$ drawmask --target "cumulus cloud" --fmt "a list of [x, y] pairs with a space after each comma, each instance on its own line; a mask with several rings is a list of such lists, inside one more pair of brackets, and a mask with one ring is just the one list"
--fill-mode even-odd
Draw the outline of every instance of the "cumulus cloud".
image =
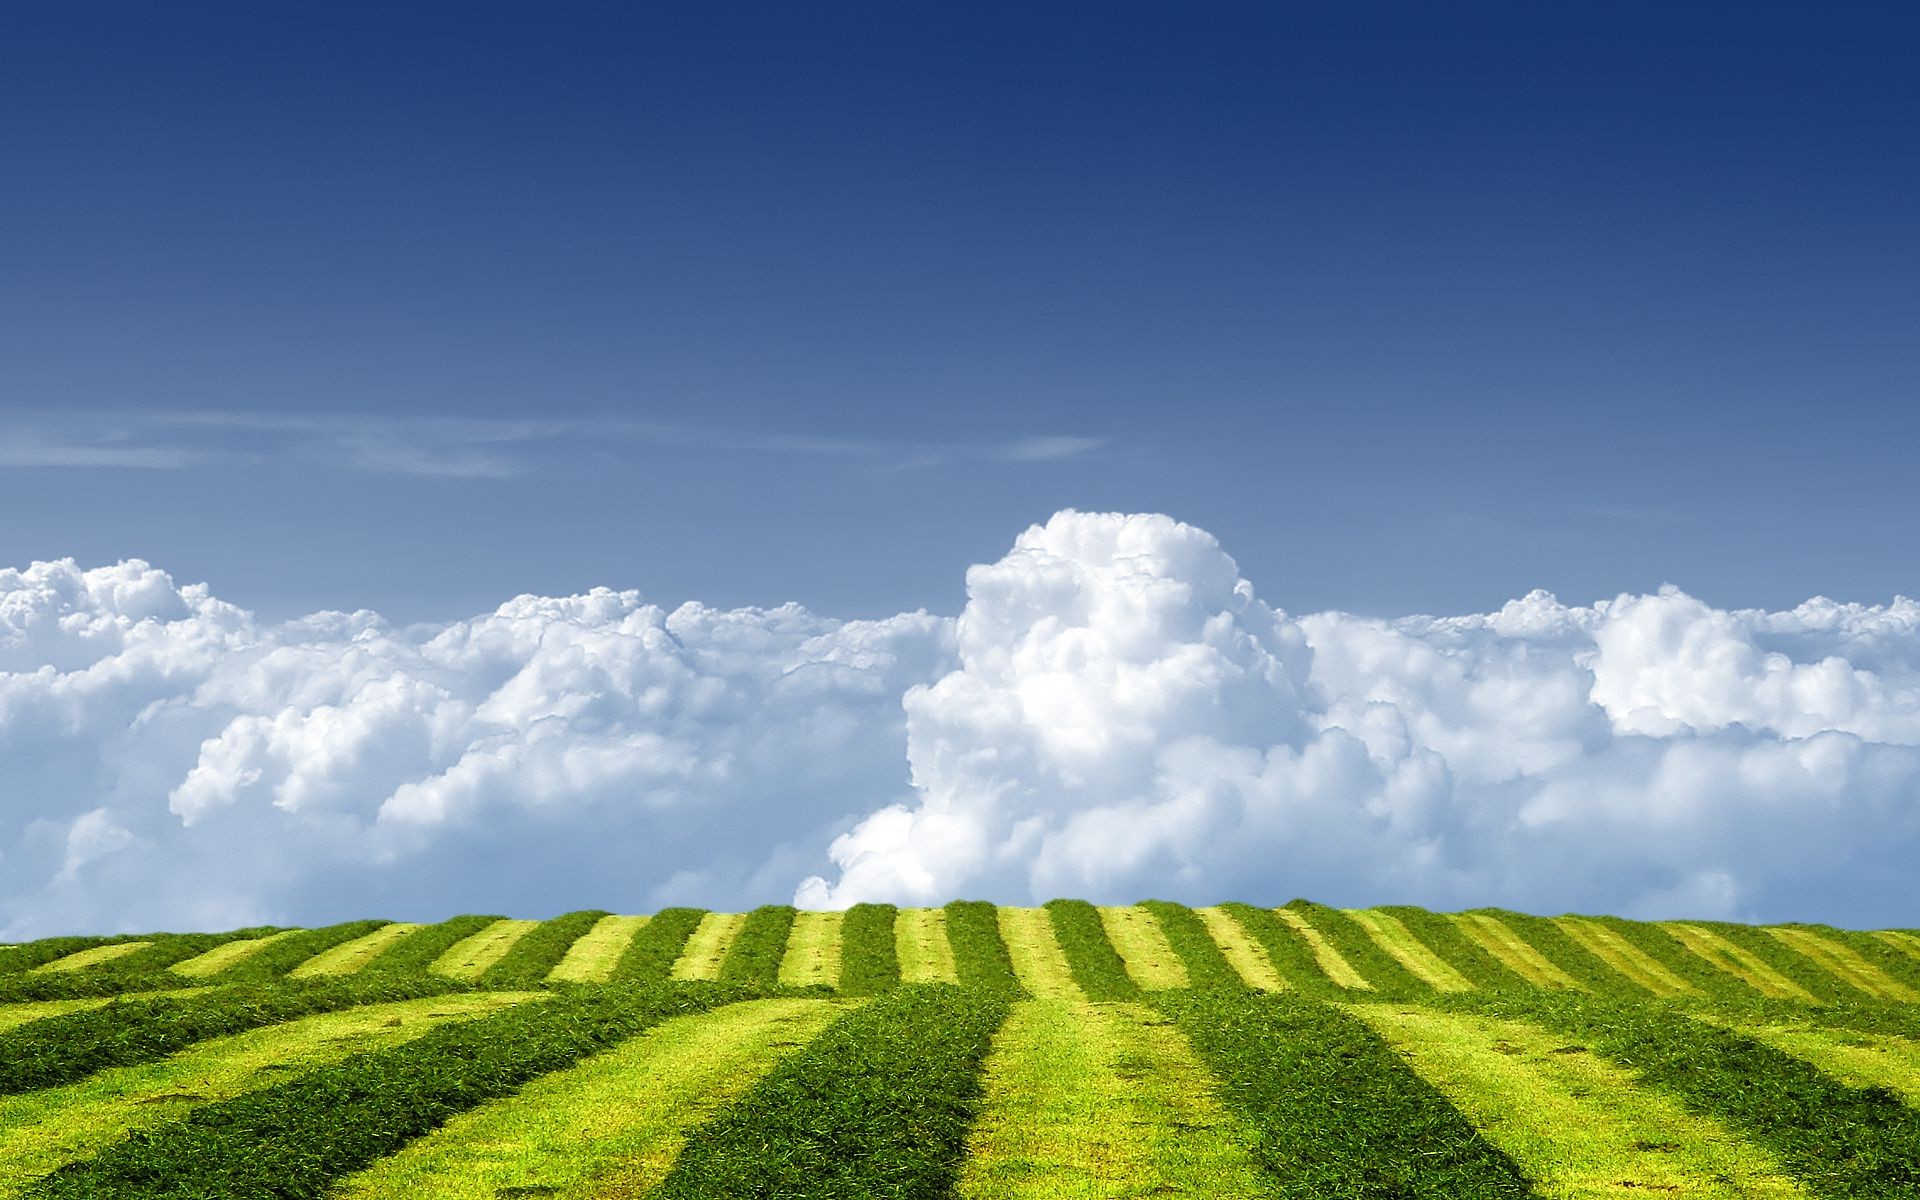
[[680, 901], [736, 908], [770, 900], [940, 902], [965, 894], [1021, 903], [1056, 896], [1381, 902], [1908, 924], [1909, 863], [1920, 846], [1920, 604], [1857, 605], [1815, 600], [1787, 612], [1720, 611], [1674, 589], [1576, 607], [1538, 591], [1485, 615], [1374, 620], [1334, 612], [1293, 616], [1263, 600], [1211, 535], [1163, 516], [1065, 513], [1020, 535], [1004, 559], [970, 569], [963, 612], [846, 623], [798, 609], [658, 608], [630, 591], [515, 599], [484, 615], [435, 626], [398, 628], [365, 611], [269, 623], [140, 561], [90, 569], [62, 561], [0, 572], [0, 936], [499, 910], [534, 915], [582, 905], [641, 911]]

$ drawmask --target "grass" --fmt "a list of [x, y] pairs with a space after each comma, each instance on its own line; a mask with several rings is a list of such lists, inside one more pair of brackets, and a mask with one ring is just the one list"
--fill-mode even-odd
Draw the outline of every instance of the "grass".
[[1452, 920], [1463, 934], [1515, 976], [1531, 986], [1550, 988], [1579, 988], [1579, 982], [1523, 938], [1497, 915], [1486, 912], [1466, 912], [1452, 915]]
[[1282, 919], [1277, 911], [1234, 902], [1219, 905], [1220, 912], [1232, 919], [1266, 954], [1269, 963], [1279, 978], [1289, 986], [1317, 993], [1329, 990], [1330, 981], [1322, 968], [1314, 946], [1307, 941], [1293, 924]]
[[720, 981], [765, 991], [777, 986], [779, 973], [796, 912], [791, 906], [769, 905], [756, 909], [747, 916], [731, 943], [718, 975]]
[[0, 1033], [40, 1020], [101, 1007], [113, 1002], [115, 997], [96, 997], [20, 1002], [0, 1006]]
[[47, 1177], [32, 1193], [37, 1196], [94, 1199], [233, 1196], [317, 1197], [340, 1177], [367, 1166], [455, 1116], [668, 1019], [736, 998], [727, 988], [664, 986], [577, 991], [432, 1031], [401, 1047], [359, 1055], [271, 1087], [198, 1108], [178, 1123], [131, 1135], [92, 1158]]
[[1636, 1087], [1630, 1071], [1534, 1026], [1517, 1021], [1392, 1004], [1368, 1003], [1345, 1006], [1379, 1035], [1517, 1165], [1545, 1200], [1574, 1200], [1627, 1194], [1677, 1194], [1704, 1200], [1771, 1197], [1786, 1200], [1806, 1194], [1767, 1154], [1743, 1143], [1725, 1124], [1691, 1113], [1670, 1095]]
[[1478, 939], [1470, 935], [1452, 916], [1409, 906], [1384, 906], [1370, 910], [1393, 919], [1475, 988], [1496, 990], [1529, 986], [1530, 981]]
[[95, 946], [66, 955], [32, 968], [36, 972], [75, 971], [102, 966], [147, 948], [151, 943], [137, 940]]
[[1082, 1000], [1086, 997], [1075, 980], [1071, 966], [1055, 935], [1051, 914], [1046, 909], [1003, 907], [997, 911], [997, 925], [1008, 953], [1010, 967], [1022, 989], [1032, 996], [1048, 999]]
[[464, 944], [494, 929], [503, 918], [496, 915], [471, 914], [454, 917], [434, 924], [419, 926], [365, 963], [360, 969], [374, 974], [409, 974], [421, 972], [434, 972], [454, 978], [470, 978], [454, 973], [464, 952]]
[[341, 1182], [332, 1193], [346, 1200], [403, 1200], [426, 1195], [441, 1200], [492, 1200], [499, 1196], [551, 1197], [558, 1200], [611, 1195], [636, 1196], [659, 1183], [680, 1153], [687, 1131], [738, 1097], [845, 1009], [834, 1002], [814, 999], [775, 999], [744, 1002], [701, 1014], [677, 1017], [568, 1069], [537, 1078], [516, 1093], [454, 1117], [442, 1128]]
[[1360, 923], [1341, 910], [1303, 900], [1293, 900], [1282, 911], [1283, 917], [1303, 922], [1316, 931], [1324, 945], [1347, 963], [1367, 984], [1367, 989], [1393, 995], [1430, 994], [1433, 990], [1418, 974], [1410, 970], [1395, 956], [1387, 952]]
[[856, 904], [844, 912], [841, 927], [841, 973], [838, 987], [842, 994], [853, 996], [875, 995], [897, 986], [901, 980], [895, 931], [898, 909], [891, 904]]
[[[1203, 924], [1208, 937], [1218, 947], [1219, 952], [1245, 986], [1268, 991], [1282, 990], [1290, 986], [1275, 969], [1272, 957], [1235, 914], [1222, 907], [1197, 909], [1196, 916]], [[1170, 925], [1169, 936], [1180, 949], [1183, 941], [1174, 934]], [[1209, 972], [1200, 971], [1197, 976], [1205, 987]], [[1195, 972], [1194, 962], [1189, 959], [1189, 972]]]
[[449, 1021], [474, 1017], [538, 995], [526, 993], [476, 993], [366, 1006], [300, 1019], [202, 1043], [181, 1053], [143, 1065], [104, 1071], [76, 1084], [0, 1099], [0, 1197], [17, 1195], [34, 1180], [71, 1162], [95, 1155], [123, 1137], [173, 1121], [201, 1105], [231, 1098], [353, 1054], [398, 1045]]
[[195, 956], [173, 964], [169, 969], [176, 974], [198, 979], [211, 977], [227, 971], [278, 942], [282, 942], [302, 932], [298, 930], [285, 930], [263, 936], [229, 941], [207, 950]]
[[291, 979], [306, 979], [330, 976], [351, 975], [361, 970], [395, 944], [420, 930], [423, 926], [411, 923], [385, 923], [358, 936], [333, 945], [291, 969], [287, 974]]
[[662, 910], [636, 931], [614, 967], [612, 979], [619, 982], [649, 983], [667, 980], [686, 944], [707, 914], [701, 908], [675, 907]]
[[295, 969], [338, 946], [370, 934], [391, 923], [380, 920], [360, 920], [295, 932], [255, 951], [222, 973], [221, 983], [257, 983], [289, 976]]
[[952, 1193], [980, 1092], [979, 1073], [993, 1034], [1008, 1009], [1000, 993], [941, 985], [913, 985], [894, 988], [831, 1025], [804, 1049], [789, 1057], [720, 1115], [689, 1133], [686, 1145], [668, 1177], [648, 1200], [781, 1200], [945, 1197]]
[[1608, 916], [1581, 918], [1587, 923], [1604, 928], [1657, 964], [1695, 993], [1736, 1002], [1751, 998], [1753, 987], [1737, 974], [1693, 952], [1670, 930], [1659, 924], [1629, 920]]
[[1874, 1035], [1804, 1024], [1766, 1025], [1741, 1022], [1733, 1025], [1735, 1031], [1809, 1064], [1836, 1080], [1853, 1088], [1882, 1088], [1900, 1095], [1909, 1106], [1920, 1106], [1920, 1043], [1910, 1038], [1888, 1035]]
[[1183, 970], [1182, 986], [1210, 987], [1242, 987], [1247, 985], [1212, 935], [1205, 919], [1190, 908], [1180, 904], [1149, 899], [1138, 907], [1152, 917], [1162, 938], [1178, 957]]
[[670, 977], [678, 981], [715, 981], [720, 978], [730, 946], [749, 920], [749, 914], [709, 912], [703, 916], [699, 924], [686, 942], [680, 957], [673, 966]]
[[549, 977], [575, 944], [610, 914], [600, 910], [586, 910], [565, 914], [540, 923], [515, 940], [505, 953], [478, 975], [477, 980], [482, 986], [528, 988], [538, 986]]
[[42, 966], [94, 948], [145, 940], [144, 935], [120, 935], [110, 937], [88, 936], [66, 936], [47, 938], [9, 948], [4, 954], [0, 954], [0, 974], [28, 972]]
[[803, 912], [796, 914], [781, 962], [777, 981], [781, 986], [798, 987], [818, 986], [831, 988], [837, 986], [841, 973], [840, 950], [841, 913], [835, 912]]
[[1586, 951], [1633, 985], [1657, 997], [1673, 997], [1700, 993], [1698, 989], [1626, 939], [1615, 929], [1592, 918], [1572, 916], [1555, 919], [1554, 925]]
[[476, 980], [506, 956], [520, 940], [536, 928], [539, 923], [528, 920], [498, 919], [453, 943], [433, 960], [427, 969], [434, 973], [469, 981]]
[[1003, 936], [996, 907], [984, 901], [954, 901], [945, 906], [945, 928], [959, 982], [964, 986], [1016, 992], [1020, 987], [1008, 946]]
[[1439, 1092], [1419, 1077], [1359, 1020], [1298, 992], [1273, 993], [1218, 990], [1155, 993], [1151, 1002], [1172, 1017], [1218, 1081], [1217, 1095], [1254, 1133], [1253, 1159], [1285, 1188], [1282, 1194], [1300, 1200], [1522, 1200], [1534, 1194], [1515, 1163], [1490, 1143]]
[[1154, 913], [1142, 907], [1107, 906], [1097, 909], [1107, 939], [1120, 958], [1129, 979], [1140, 989], [1158, 990], [1188, 986], [1189, 978], [1184, 961], [1175, 951]]
[[1172, 1195], [1254, 1197], [1277, 1194], [1251, 1159], [1252, 1136], [1213, 1100], [1209, 1078], [1165, 1018], [1140, 1004], [1093, 1004], [1083, 1001], [1033, 1000], [1016, 1004], [986, 1060], [983, 1109], [971, 1137], [957, 1192], [961, 1200], [1105, 1200]]
[[1708, 927], [1682, 922], [1672, 922], [1663, 926], [1680, 944], [1709, 964], [1738, 978], [1750, 987], [1768, 997], [1811, 1003], [1819, 1003], [1819, 998], [1751, 952]]
[[1323, 979], [1342, 989], [1357, 990], [1373, 990], [1373, 984], [1356, 970], [1346, 957], [1304, 913], [1292, 907], [1275, 910], [1273, 915], [1295, 933], [1310, 953], [1312, 962]]
[[1137, 998], [1141, 991], [1127, 971], [1125, 963], [1110, 941], [1100, 913], [1088, 901], [1057, 899], [1047, 902], [1044, 908], [1052, 924], [1055, 940], [1066, 957], [1075, 982], [1086, 997], [1093, 1000], [1121, 1000]]
[[[651, 918], [641, 915], [606, 915], [597, 921], [567, 948], [564, 955], [546, 976], [547, 981], [559, 983], [600, 983], [612, 978], [616, 966], [634, 938]], [[562, 916], [549, 924], [570, 919]]]
[[1347, 910], [1343, 914], [1363, 930], [1383, 952], [1392, 958], [1407, 972], [1429, 987], [1442, 992], [1473, 990], [1474, 984], [1417, 937], [1394, 915], [1376, 910]]
[[895, 921], [896, 949], [902, 983], [959, 983], [958, 975], [952, 949], [947, 936], [944, 909], [902, 909]]
[[1822, 969], [1870, 996], [1905, 1003], [1920, 1001], [1920, 993], [1895, 979], [1867, 960], [1851, 947], [1813, 928], [1798, 926], [1767, 927], [1766, 932], [1815, 963]]

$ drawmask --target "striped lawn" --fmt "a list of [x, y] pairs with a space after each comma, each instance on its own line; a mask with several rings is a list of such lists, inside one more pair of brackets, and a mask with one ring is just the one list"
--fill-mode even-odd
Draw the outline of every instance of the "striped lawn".
[[1772, 1197], [1787, 1200], [1808, 1195], [1775, 1161], [1718, 1122], [1688, 1112], [1676, 1099], [1636, 1084], [1632, 1072], [1542, 1029], [1522, 1022], [1397, 1005], [1353, 1004], [1342, 1006], [1365, 1022], [1517, 1164], [1545, 1200], [1594, 1200], [1642, 1193], [1680, 1195], [1701, 1200]]
[[574, 943], [548, 976], [548, 980], [554, 982], [595, 983], [609, 980], [616, 965], [634, 936], [651, 918], [643, 915], [611, 915], [601, 919], [587, 933]]
[[837, 987], [841, 973], [840, 950], [840, 928], [843, 914], [836, 912], [800, 911], [796, 914], [778, 976], [778, 982], [785, 986], [816, 986]]
[[1735, 944], [1711, 929], [1682, 922], [1668, 922], [1661, 926], [1691, 952], [1712, 965], [1733, 975], [1768, 997], [1807, 1003], [1818, 1003], [1814, 995], [1770, 966], [1753, 953]]
[[206, 1042], [157, 1062], [101, 1072], [75, 1084], [0, 1099], [0, 1196], [19, 1196], [33, 1180], [71, 1161], [87, 1158], [132, 1133], [171, 1122], [201, 1104], [228, 1099], [263, 1086], [280, 1083], [298, 1071], [340, 1061], [355, 1053], [402, 1044], [452, 1020], [470, 1018], [532, 998], [530, 993], [487, 993], [447, 996], [362, 1007], [292, 1021]]
[[144, 941], [131, 941], [98, 946], [76, 952], [32, 968], [31, 973], [50, 973], [74, 971], [103, 965], [148, 947], [152, 943]]
[[1247, 986], [1262, 990], [1275, 991], [1285, 989], [1288, 985], [1274, 967], [1271, 958], [1232, 914], [1219, 907], [1209, 907], [1195, 910], [1224, 956]]
[[1159, 990], [1189, 986], [1188, 972], [1155, 917], [1145, 908], [1128, 907], [1102, 907], [1098, 911], [1108, 938], [1125, 965], [1128, 976], [1143, 990]]
[[670, 974], [671, 979], [684, 981], [715, 980], [719, 978], [727, 951], [747, 920], [748, 913], [706, 913], [684, 947]]
[[1920, 1042], [1892, 1035], [1863, 1033], [1822, 1027], [1751, 1024], [1742, 1022], [1732, 1026], [1738, 1032], [1810, 1064], [1846, 1085], [1859, 1088], [1882, 1087], [1898, 1094], [1910, 1105], [1920, 1106]]
[[1875, 997], [1909, 1003], [1920, 999], [1920, 993], [1894, 979], [1862, 957], [1851, 948], [1808, 929], [1791, 927], [1768, 927], [1766, 932], [1812, 961], [1827, 972], [1857, 989]]
[[1664, 997], [1698, 994], [1697, 989], [1612, 930], [1596, 922], [1578, 917], [1560, 917], [1552, 922], [1583, 948], [1636, 985], [1657, 996]]
[[331, 1194], [354, 1200], [427, 1196], [442, 1200], [490, 1200], [502, 1196], [573, 1198], [638, 1195], [661, 1182], [677, 1157], [687, 1132], [758, 1082], [780, 1059], [809, 1040], [848, 1007], [842, 1002], [808, 999], [747, 1001], [703, 1014], [675, 1018], [571, 1068], [541, 1077], [512, 1095], [455, 1117], [435, 1132], [343, 1181]]
[[1343, 910], [1348, 917], [1361, 926], [1378, 946], [1420, 980], [1439, 991], [1468, 991], [1474, 988], [1473, 983], [1423, 943], [1397, 917], [1375, 910]]
[[194, 957], [175, 964], [169, 968], [174, 973], [198, 978], [216, 975], [233, 967], [272, 944], [304, 931], [296, 929], [289, 929], [265, 937], [239, 940], [223, 944]]
[[22, 1002], [0, 1005], [0, 1033], [39, 1020], [74, 1012], [103, 1007], [113, 1002], [114, 997], [101, 997]]
[[517, 941], [535, 928], [540, 923], [532, 920], [502, 919], [448, 947], [428, 968], [432, 973], [465, 980], [474, 980], [505, 955]]
[[1874, 931], [1873, 936], [1914, 959], [1920, 962], [1920, 937], [1912, 932], [1900, 930]]
[[1536, 986], [1554, 988], [1579, 988], [1579, 983], [1524, 939], [1509, 926], [1491, 914], [1466, 912], [1452, 915], [1453, 919], [1464, 933], [1492, 955], [1509, 969]]
[[1303, 914], [1293, 909], [1281, 908], [1273, 910], [1276, 916], [1294, 930], [1309, 947], [1320, 970], [1332, 982], [1341, 988], [1371, 990], [1372, 986]]
[[395, 922], [385, 925], [369, 933], [336, 946], [317, 955], [290, 971], [288, 978], [305, 978], [356, 973], [397, 942], [424, 926], [416, 923]]
[[1209, 1079], [1169, 1021], [1141, 1004], [1037, 1000], [1017, 1003], [986, 1058], [983, 1105], [973, 1131], [957, 1190], [961, 1200], [1111, 1200], [1152, 1196], [1248, 1197], [1276, 1195], [1248, 1154], [1253, 1136], [1218, 1106]]
[[944, 911], [940, 909], [901, 909], [895, 920], [896, 949], [902, 983], [959, 983], [952, 949], [947, 936]]
[[1055, 936], [1051, 916], [1046, 909], [1001, 907], [997, 911], [1000, 930], [1017, 979], [1022, 988], [1036, 998], [1080, 1001], [1086, 999], [1073, 978], [1068, 961]]

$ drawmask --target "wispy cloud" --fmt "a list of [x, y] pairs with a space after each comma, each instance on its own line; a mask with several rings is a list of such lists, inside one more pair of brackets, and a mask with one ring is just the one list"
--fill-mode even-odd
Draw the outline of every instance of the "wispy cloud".
[[454, 479], [508, 479], [535, 473], [555, 455], [615, 448], [692, 450], [756, 455], [844, 458], [884, 471], [923, 469], [964, 462], [1045, 463], [1092, 455], [1107, 445], [1104, 438], [1072, 435], [1025, 436], [1003, 441], [944, 443], [833, 436], [607, 418], [553, 419], [406, 417], [345, 413], [286, 414], [236, 410], [178, 410], [143, 413], [35, 414], [0, 422], [0, 468], [100, 468], [189, 469], [225, 463], [293, 462], [315, 467]]

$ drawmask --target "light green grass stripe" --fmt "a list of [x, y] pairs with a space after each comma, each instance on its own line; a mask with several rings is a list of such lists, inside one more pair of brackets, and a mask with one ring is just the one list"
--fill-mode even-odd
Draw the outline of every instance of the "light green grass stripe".
[[74, 1084], [0, 1099], [0, 1197], [21, 1196], [35, 1179], [69, 1162], [88, 1158], [130, 1133], [177, 1120], [192, 1108], [286, 1080], [294, 1073], [342, 1060], [355, 1053], [401, 1044], [451, 1020], [475, 1017], [539, 995], [535, 993], [477, 993], [367, 1006], [297, 1020], [203, 1043], [158, 1062], [105, 1071]]
[[674, 980], [717, 980], [728, 949], [748, 918], [746, 913], [709, 913], [705, 914], [685, 945], [670, 974]]
[[1807, 1003], [1818, 1003], [1817, 998], [1798, 984], [1784, 976], [1753, 954], [1710, 929], [1681, 922], [1665, 922], [1661, 926], [1691, 952], [1717, 968], [1732, 974], [1767, 996]]
[[547, 976], [548, 981], [585, 983], [604, 982], [610, 978], [620, 958], [635, 935], [651, 918], [645, 915], [611, 915], [603, 918], [571, 946], [561, 960]]
[[1302, 914], [1295, 909], [1279, 908], [1272, 911], [1299, 934], [1309, 947], [1322, 973], [1336, 985], [1345, 988], [1371, 990], [1372, 986]]
[[1276, 991], [1285, 990], [1289, 985], [1278, 973], [1266, 951], [1228, 911], [1217, 907], [1195, 909], [1210, 936], [1234, 970], [1247, 985], [1259, 990]]
[[0, 1033], [42, 1019], [105, 1006], [113, 1001], [112, 997], [91, 998], [20, 1002], [0, 1005]]
[[1665, 1093], [1636, 1084], [1632, 1072], [1532, 1025], [1474, 1015], [1382, 1004], [1346, 1004], [1341, 1006], [1368, 1024], [1520, 1168], [1544, 1200], [1597, 1200], [1635, 1195], [1681, 1195], [1693, 1200], [1803, 1200], [1809, 1194], [1770, 1157], [1719, 1122], [1692, 1113]]
[[959, 979], [945, 925], [945, 912], [940, 909], [901, 909], [895, 921], [896, 950], [902, 983], [958, 983]]
[[30, 973], [57, 973], [84, 969], [105, 964], [147, 947], [151, 942], [134, 941], [98, 946], [73, 953], [31, 969]]
[[1913, 958], [1920, 959], [1920, 937], [1910, 932], [1898, 930], [1873, 931], [1873, 936], [1889, 945]]
[[1068, 961], [1055, 936], [1050, 913], [1043, 908], [1018, 908], [1002, 906], [997, 909], [998, 922], [1016, 978], [1023, 989], [1036, 998], [1081, 1001], [1086, 998], [1073, 978]]
[[1887, 975], [1848, 947], [1820, 936], [1811, 930], [1783, 927], [1765, 927], [1769, 934], [1814, 962], [1822, 969], [1870, 995], [1903, 1002], [1920, 1001], [1920, 994]]
[[1439, 991], [1474, 991], [1474, 985], [1452, 966], [1423, 943], [1395, 916], [1373, 910], [1348, 909], [1343, 911], [1360, 926], [1377, 945], [1415, 976]]
[[169, 970], [175, 973], [192, 977], [208, 977], [229, 969], [275, 942], [303, 931], [291, 929], [263, 937], [225, 943], [194, 957], [175, 964]]
[[1451, 913], [1451, 919], [1464, 933], [1506, 966], [1524, 979], [1541, 987], [1578, 989], [1580, 984], [1498, 918], [1482, 913]]
[[837, 987], [841, 972], [840, 951], [840, 930], [843, 913], [837, 912], [802, 911], [796, 913], [778, 976], [778, 982], [785, 986], [818, 986]]
[[1188, 987], [1189, 979], [1184, 963], [1173, 949], [1157, 919], [1146, 909], [1130, 906], [1110, 906], [1097, 909], [1110, 942], [1121, 957], [1132, 981], [1145, 991]]
[[289, 971], [289, 979], [350, 974], [356, 973], [393, 944], [421, 928], [421, 924], [399, 922], [383, 926], [367, 934], [324, 951]]
[[509, 1096], [452, 1118], [444, 1127], [341, 1183], [330, 1195], [357, 1200], [432, 1198], [436, 1200], [493, 1200], [504, 1195], [579, 1200], [589, 1197], [639, 1196], [661, 1182], [678, 1156], [687, 1131], [750, 1088], [784, 1057], [849, 1008], [845, 1002], [814, 999], [778, 999], [740, 1003], [702, 1014], [675, 1018], [566, 1070], [543, 1076]]
[[473, 980], [501, 959], [518, 940], [540, 924], [532, 920], [501, 919], [450, 946], [428, 968], [431, 973], [466, 980]]
[[1032, 1000], [1016, 1004], [984, 1065], [984, 1097], [957, 1189], [961, 1200], [1115, 1200], [1158, 1196], [1257, 1197], [1277, 1194], [1249, 1156], [1253, 1137], [1212, 1099], [1212, 1083], [1168, 1020], [1143, 1005]]
[[1698, 993], [1692, 985], [1674, 975], [1661, 964], [1620, 936], [1617, 932], [1597, 923], [1576, 917], [1552, 918], [1554, 924], [1583, 947], [1632, 982], [1658, 996], [1671, 997]]
[[1911, 1105], [1920, 1106], [1920, 1043], [1893, 1035], [1869, 1034], [1823, 1027], [1730, 1023], [1728, 1027], [1807, 1063], [1840, 1082], [1857, 1088], [1882, 1087], [1899, 1095]]

